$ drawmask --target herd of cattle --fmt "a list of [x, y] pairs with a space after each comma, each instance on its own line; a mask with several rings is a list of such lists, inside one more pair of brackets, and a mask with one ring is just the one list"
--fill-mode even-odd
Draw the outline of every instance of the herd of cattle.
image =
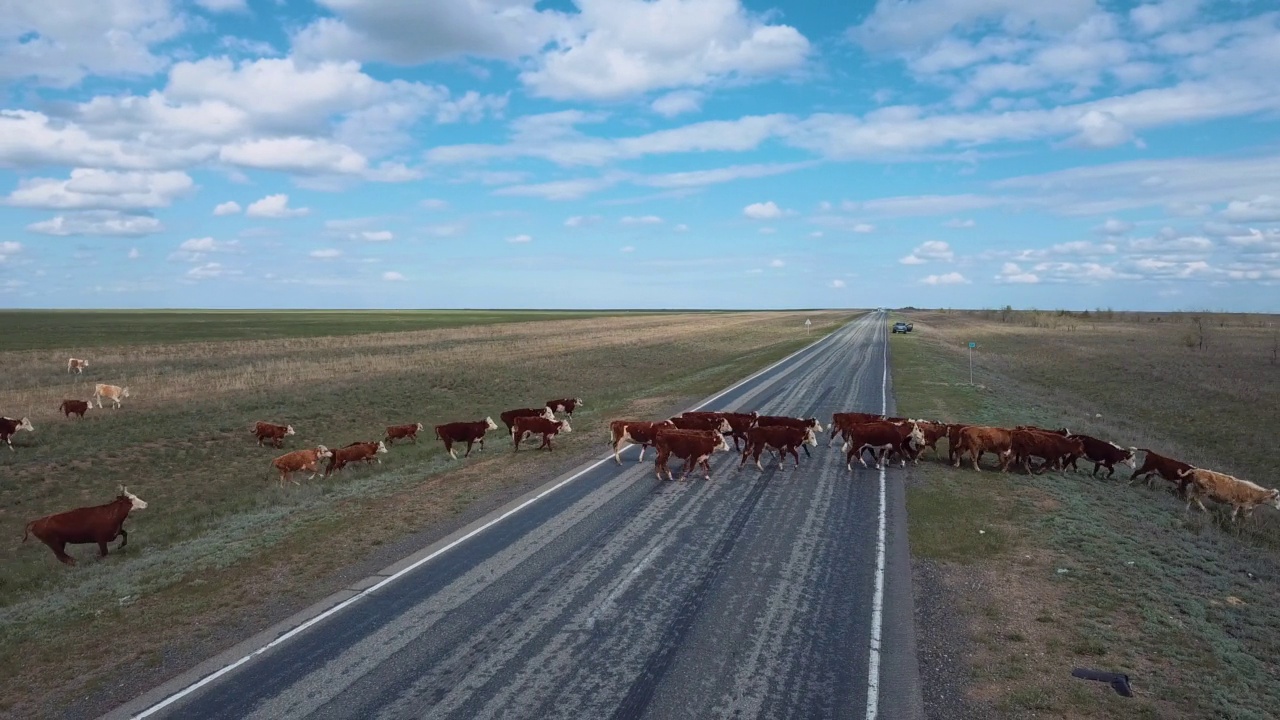
[[[939, 458], [938, 441], [947, 440], [949, 462], [957, 468], [966, 456], [978, 472], [984, 453], [995, 454], [1002, 472], [1017, 464], [1027, 473], [1074, 469], [1081, 458], [1094, 464], [1093, 475], [1105, 467], [1110, 479], [1119, 463], [1134, 469], [1129, 484], [1145, 476], [1149, 488], [1157, 476], [1176, 484], [1179, 495], [1206, 512], [1202, 497], [1232, 505], [1232, 520], [1264, 503], [1280, 509], [1280, 492], [1222, 473], [1196, 467], [1145, 449], [1126, 448], [1082, 434], [1023, 425], [1011, 429], [930, 421], [856, 412], [839, 412], [831, 417], [829, 447], [842, 438], [847, 469], [852, 470], [854, 458], [865, 468], [868, 452], [879, 469], [894, 458], [915, 463], [928, 448]], [[715, 453], [729, 450], [728, 437], [741, 455], [738, 469], [751, 460], [762, 471], [761, 457], [766, 450], [776, 454], [780, 468], [789, 454], [799, 468], [799, 450], [817, 446], [823, 427], [818, 419], [735, 412], [692, 411], [664, 420], [614, 420], [608, 425], [614, 460], [621, 465], [621, 448], [628, 443], [639, 446], [639, 463], [650, 446], [656, 450], [655, 475], [674, 480], [668, 463], [672, 455], [684, 461], [681, 481], [698, 466], [710, 480], [710, 459]], [[31, 534], [50, 547], [61, 562], [74, 566], [75, 560], [64, 551], [67, 544], [97, 543], [100, 556], [107, 556], [107, 544], [120, 537], [122, 549], [128, 540], [123, 524], [130, 511], [148, 505], [121, 485], [119, 496], [111, 503], [54, 514], [27, 523], [23, 541]], [[320, 473], [320, 462], [326, 459], [325, 478], [353, 462], [376, 463], [396, 440], [416, 442], [423, 423], [387, 426], [383, 440], [360, 441], [332, 450], [323, 445], [291, 451], [270, 461], [283, 487], [298, 472]], [[538, 449], [552, 450], [552, 438], [571, 431], [569, 419], [556, 419], [557, 411], [569, 418], [584, 403], [579, 397], [550, 400], [540, 407], [512, 409], [499, 414], [515, 449], [531, 436], [542, 436]], [[467, 458], [476, 444], [483, 450], [486, 432], [499, 429], [490, 416], [481, 420], [444, 423], [432, 428], [451, 459], [458, 459], [454, 447], [465, 442]], [[286, 438], [296, 434], [293, 426], [259, 421], [249, 428], [259, 444], [282, 449]], [[11, 439], [17, 431], [35, 431], [29, 418], [0, 417], [0, 438], [15, 452]], [[129, 388], [97, 383], [94, 396], [99, 409], [105, 397], [118, 409]], [[59, 411], [83, 418], [92, 401], [64, 400]], [[67, 371], [80, 373], [89, 362], [71, 357]], [[1136, 465], [1137, 452], [1146, 454], [1141, 468]]]

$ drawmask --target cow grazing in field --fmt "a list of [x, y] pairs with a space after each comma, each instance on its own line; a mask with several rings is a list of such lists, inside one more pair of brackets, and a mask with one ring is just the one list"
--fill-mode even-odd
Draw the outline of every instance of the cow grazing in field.
[[1136, 467], [1136, 447], [1122, 448], [1110, 442], [1080, 434], [1071, 434], [1066, 437], [1081, 439], [1084, 452], [1075, 454], [1067, 461], [1073, 470], [1077, 469], [1077, 460], [1082, 457], [1096, 464], [1091, 475], [1095, 476], [1101, 467], [1106, 467], [1109, 471], [1107, 476], [1109, 480], [1114, 474], [1116, 463], [1126, 464], [1131, 469]]
[[77, 374], [81, 374], [83, 369], [89, 366], [89, 364], [87, 360], [75, 358], [68, 358], [67, 369], [68, 373], [74, 372]]
[[121, 405], [121, 400], [130, 397], [130, 392], [128, 387], [123, 387], [100, 383], [95, 385], [95, 390], [94, 397], [97, 401], [97, 408], [102, 409], [102, 399], [107, 398], [113, 402], [113, 408], [118, 409]]
[[677, 429], [711, 431], [723, 433], [732, 432], [732, 427], [728, 420], [718, 414], [708, 416], [700, 415], [682, 415], [668, 419]]
[[881, 422], [864, 423], [850, 426], [845, 434], [846, 440], [842, 448], [846, 453], [846, 468], [852, 471], [852, 459], [856, 456], [862, 466], [867, 467], [863, 455], [866, 450], [872, 451], [877, 459], [877, 468], [882, 468], [890, 454], [897, 453], [902, 456], [902, 465], [905, 466], [905, 459], [923, 445], [924, 437], [916, 422]]
[[568, 417], [572, 418], [573, 414], [577, 408], [585, 406], [581, 398], [563, 398], [561, 399], [550, 400], [545, 403], [546, 407], [553, 412], [558, 412], [565, 413]]
[[66, 399], [60, 405], [59, 410], [63, 412], [65, 417], [69, 417], [74, 414], [83, 419], [86, 411], [92, 407], [91, 403], [81, 400]]
[[353, 462], [362, 461], [369, 463], [374, 461], [381, 462], [377, 455], [387, 453], [387, 447], [383, 441], [370, 441], [368, 442], [356, 442], [344, 447], [333, 450], [329, 457], [329, 462], [324, 474], [325, 478], [334, 472], [342, 469], [348, 464]]
[[514, 409], [505, 411], [500, 414], [500, 419], [506, 427], [508, 434], [512, 432], [516, 419], [520, 417], [541, 417], [548, 420], [555, 420], [554, 414], [550, 407], [545, 407], [538, 408], [528, 408]]
[[394, 440], [399, 439], [410, 439], [416, 444], [417, 433], [423, 430], [423, 423], [413, 423], [415, 424], [396, 425], [387, 427], [385, 441], [389, 444], [394, 444]]
[[120, 536], [121, 542], [117, 549], [123, 549], [127, 543], [127, 533], [122, 526], [131, 510], [141, 510], [147, 508], [147, 503], [120, 486], [120, 493], [114, 501], [104, 505], [81, 508], [47, 516], [30, 522], [25, 527], [23, 543], [31, 534], [47, 545], [62, 563], [75, 566], [76, 560], [65, 552], [65, 545], [95, 543], [99, 545], [99, 558], [108, 555], [108, 543]]
[[695, 430], [667, 429], [658, 432], [655, 439], [657, 454], [655, 462], [655, 473], [660, 481], [665, 471], [668, 480], [674, 479], [669, 466], [669, 458], [673, 455], [685, 461], [681, 480], [686, 478], [691, 468], [701, 465], [705, 469], [704, 479], [710, 480], [711, 476], [709, 458], [717, 451], [729, 451], [728, 443], [720, 432]]
[[766, 448], [778, 451], [778, 468], [783, 467], [785, 456], [789, 453], [794, 457], [795, 467], [799, 467], [798, 448], [805, 445], [817, 447], [816, 434], [812, 428], [801, 428], [782, 425], [771, 426], [758, 426], [748, 431], [746, 446], [742, 452], [739, 468], [745, 465], [749, 456], [753, 459], [757, 468], [763, 470], [760, 460], [761, 455]]
[[961, 457], [967, 453], [971, 459], [975, 470], [980, 471], [979, 463], [982, 452], [995, 452], [1000, 459], [1000, 470], [1005, 471], [1012, 459], [1012, 431], [1004, 428], [977, 426], [969, 426], [960, 431], [958, 448], [954, 466], [959, 467]]
[[470, 422], [455, 422], [434, 426], [435, 436], [443, 442], [446, 451], [452, 459], [457, 459], [452, 444], [465, 442], [467, 446], [465, 457], [469, 457], [473, 444], [478, 443], [483, 451], [485, 434], [489, 430], [497, 430], [498, 427], [489, 416], [480, 421]]
[[4, 441], [12, 452], [16, 452], [12, 442], [13, 435], [20, 431], [34, 432], [34, 427], [28, 417], [17, 419], [5, 417], [0, 417], [0, 440]]
[[[287, 480], [292, 480], [292, 473], [304, 471], [312, 472], [308, 479], [313, 479], [319, 471], [318, 466], [318, 461], [331, 457], [334, 453], [323, 445], [319, 445], [314, 448], [294, 451], [278, 457], [272, 461], [272, 466], [279, 471], [282, 488]], [[301, 484], [294, 480], [294, 484]]]
[[1034, 471], [1038, 474], [1051, 466], [1057, 469], [1064, 468], [1072, 457], [1077, 457], [1085, 452], [1085, 445], [1081, 439], [1038, 430], [1013, 429], [1010, 436], [1013, 461], [1022, 465], [1024, 472], [1031, 474], [1031, 458], [1036, 457], [1043, 458], [1043, 463]]
[[1194, 500], [1203, 512], [1207, 510], [1200, 498], [1207, 497], [1215, 501], [1232, 505], [1233, 509], [1231, 519], [1236, 520], [1242, 509], [1247, 518], [1251, 514], [1256, 506], [1268, 503], [1280, 511], [1280, 489], [1266, 489], [1254, 483], [1240, 479], [1230, 475], [1200, 468], [1192, 468], [1179, 473], [1179, 478], [1187, 482], [1187, 511]]
[[1145, 475], [1148, 488], [1153, 487], [1153, 480], [1156, 475], [1177, 485], [1179, 496], [1185, 496], [1187, 486], [1190, 481], [1184, 478], [1184, 473], [1195, 468], [1189, 464], [1178, 460], [1163, 456], [1149, 449], [1138, 449], [1145, 454], [1143, 464], [1132, 473], [1129, 482], [1130, 486], [1141, 477]]
[[257, 421], [254, 426], [250, 428], [250, 432], [255, 435], [259, 446], [262, 446], [264, 440], [270, 440], [273, 447], [279, 448], [283, 447], [284, 438], [288, 436], [292, 436], [296, 434], [292, 425], [279, 425], [270, 423], [263, 421]]
[[733, 438], [735, 451], [739, 448], [739, 441], [745, 441], [747, 431], [754, 427], [759, 416], [758, 412], [753, 411], [749, 413], [729, 412], [692, 411], [683, 413], [681, 417], [719, 417], [728, 422], [730, 427], [729, 436]]
[[530, 435], [542, 435], [542, 444], [536, 449], [540, 450], [544, 448], [549, 451], [553, 450], [551, 439], [561, 432], [568, 433], [573, 431], [567, 420], [549, 420], [544, 417], [517, 417], [512, 429], [513, 447], [517, 451], [522, 440]]
[[655, 435], [658, 431], [666, 429], [675, 429], [675, 425], [669, 420], [658, 421], [615, 420], [610, 422], [610, 442], [614, 455], [616, 463], [620, 465], [620, 448], [623, 443], [630, 443], [641, 446], [637, 462], [642, 461], [646, 448], [653, 446], [655, 441]]

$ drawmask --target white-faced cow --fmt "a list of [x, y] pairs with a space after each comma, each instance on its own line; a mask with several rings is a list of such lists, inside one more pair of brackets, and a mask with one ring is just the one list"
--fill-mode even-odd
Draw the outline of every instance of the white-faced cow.
[[292, 436], [296, 434], [292, 425], [279, 425], [263, 421], [258, 421], [250, 429], [251, 433], [255, 434], [259, 446], [263, 445], [264, 440], [270, 440], [273, 447], [279, 448], [283, 447], [284, 438], [288, 436]]
[[127, 533], [122, 526], [131, 510], [147, 508], [147, 503], [120, 486], [118, 496], [113, 502], [103, 505], [76, 509], [44, 517], [30, 522], [26, 525], [23, 543], [31, 534], [47, 545], [62, 563], [75, 566], [76, 560], [65, 552], [65, 545], [95, 543], [99, 545], [99, 558], [108, 555], [108, 543], [120, 536], [121, 540], [118, 550], [127, 545]]
[[0, 417], [0, 441], [4, 441], [12, 452], [16, 452], [12, 442], [13, 435], [20, 431], [34, 432], [34, 427], [29, 418], [25, 417], [18, 419], [4, 417]]
[[642, 461], [646, 449], [654, 445], [656, 433], [661, 430], [672, 429], [676, 427], [670, 420], [658, 421], [615, 420], [610, 422], [610, 444], [617, 464], [622, 464], [619, 455], [622, 443], [630, 443], [640, 446], [639, 456], [637, 462]]
[[1073, 470], [1077, 469], [1077, 461], [1082, 457], [1094, 463], [1093, 476], [1104, 466], [1108, 469], [1107, 479], [1113, 477], [1116, 464], [1125, 464], [1132, 470], [1136, 467], [1135, 459], [1137, 448], [1131, 447], [1126, 449], [1107, 441], [1080, 434], [1071, 434], [1066, 437], [1080, 439], [1083, 444], [1083, 453], [1072, 455], [1067, 462]]
[[1242, 510], [1247, 518], [1251, 514], [1256, 506], [1268, 503], [1280, 511], [1280, 489], [1268, 489], [1230, 475], [1200, 468], [1193, 468], [1179, 474], [1181, 479], [1189, 481], [1187, 487], [1187, 511], [1193, 501], [1199, 506], [1202, 511], [1208, 511], [1200, 498], [1205, 497], [1223, 503], [1231, 505], [1233, 509], [1231, 519], [1235, 521]]
[[389, 444], [394, 444], [394, 440], [399, 439], [410, 439], [416, 445], [417, 433], [423, 430], [424, 427], [422, 423], [413, 423], [415, 424], [396, 425], [387, 427], [385, 441]]
[[452, 444], [465, 442], [467, 446], [465, 457], [469, 457], [473, 444], [478, 443], [483, 451], [485, 434], [489, 430], [497, 430], [498, 427], [489, 416], [480, 421], [470, 422], [455, 422], [434, 426], [435, 436], [442, 441], [446, 451], [452, 460], [457, 458]]
[[70, 417], [73, 413], [83, 420], [85, 412], [93, 406], [90, 403], [82, 400], [66, 399], [60, 405], [59, 410], [63, 412], [65, 417]]
[[522, 440], [531, 435], [542, 435], [542, 443], [537, 449], [553, 450], [551, 439], [562, 432], [566, 433], [573, 432], [568, 420], [549, 420], [544, 417], [534, 416], [516, 417], [512, 430], [513, 448], [517, 451]]
[[311, 471], [308, 480], [313, 479], [319, 471], [318, 462], [332, 456], [333, 452], [323, 445], [319, 445], [314, 448], [297, 450], [278, 457], [272, 461], [272, 466], [280, 473], [280, 483], [283, 488], [287, 480], [299, 484], [296, 480], [292, 480], [292, 473], [303, 471]]
[[550, 411], [563, 413], [572, 418], [573, 414], [577, 408], [585, 406], [581, 398], [562, 398], [548, 401], [544, 404]]
[[506, 427], [508, 434], [512, 432], [516, 419], [520, 417], [540, 417], [550, 420], [555, 420], [555, 416], [551, 408], [545, 406], [540, 408], [524, 408], [508, 410], [500, 413], [500, 420]]
[[88, 367], [89, 363], [87, 360], [75, 358], [68, 358], [67, 369], [67, 373], [73, 373], [80, 374], [84, 368]]
[[121, 400], [130, 397], [130, 392], [128, 387], [123, 387], [100, 383], [95, 385], [95, 389], [94, 398], [96, 399], [98, 408], [102, 409], [102, 399], [107, 398], [113, 402], [113, 408], [118, 409], [121, 405]]
[[807, 445], [816, 447], [817, 443], [816, 434], [811, 427], [794, 427], [785, 425], [755, 426], [747, 432], [747, 441], [741, 455], [740, 469], [746, 464], [748, 457], [753, 457], [757, 469], [764, 470], [760, 460], [763, 451], [767, 448], [778, 451], [778, 467], [782, 468], [786, 454], [791, 454], [798, 469], [799, 463], [797, 448]]
[[655, 462], [655, 472], [660, 481], [665, 471], [668, 480], [672, 480], [673, 476], [669, 467], [669, 459], [673, 455], [685, 461], [681, 480], [686, 478], [690, 469], [699, 465], [705, 469], [704, 479], [710, 480], [711, 474], [709, 463], [710, 456], [718, 451], [729, 451], [729, 446], [723, 435], [716, 431], [666, 429], [657, 433], [655, 440], [657, 455]]

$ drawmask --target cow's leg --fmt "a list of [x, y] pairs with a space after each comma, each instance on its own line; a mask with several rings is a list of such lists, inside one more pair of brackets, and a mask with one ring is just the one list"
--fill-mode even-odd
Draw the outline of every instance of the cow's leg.
[[101, 396], [99, 396], [95, 395], [95, 399], [97, 403], [97, 407], [100, 409], [103, 407], [101, 401]]
[[980, 453], [976, 451], [972, 450], [969, 453], [975, 472], [976, 471], [981, 471], [979, 464]]
[[550, 445], [551, 438], [551, 434], [544, 433], [542, 441], [538, 449], [540, 450], [546, 448], [549, 452], [551, 449], [551, 443]]
[[[795, 463], [795, 467], [799, 468], [798, 455], [794, 447], [790, 449]], [[806, 448], [806, 453], [808, 453], [807, 446], [801, 446]]]
[[[806, 454], [806, 457], [811, 459], [811, 455], [809, 450], [807, 444], [802, 444], [801, 446], [804, 450]], [[794, 449], [792, 451], [794, 454]], [[798, 456], [797, 458], [797, 463], [798, 461]]]
[[100, 541], [97, 544], [99, 548], [99, 558], [105, 558], [108, 554], [108, 547], [107, 542]]
[[645, 451], [649, 445], [646, 443], [640, 443], [640, 449], [638, 457], [637, 462], [642, 462]]
[[118, 532], [118, 537], [121, 537], [121, 542], [117, 548], [118, 550], [124, 548], [127, 544], [127, 540], [128, 534], [122, 527]]
[[469, 457], [471, 451], [473, 446], [474, 441], [470, 439], [467, 442], [467, 450], [463, 457]]
[[745, 465], [750, 454], [750, 449], [749, 447], [740, 452], [740, 459], [739, 470]]
[[764, 451], [764, 447], [762, 443], [753, 447], [752, 451], [753, 455], [753, 459], [757, 468], [762, 472], [764, 469], [760, 461], [760, 459]]
[[1106, 465], [1109, 471], [1107, 477], [1108, 480], [1112, 479], [1114, 475], [1115, 470], [1114, 463], [1108, 462]]
[[61, 541], [51, 542], [46, 541], [46, 544], [52, 549], [59, 561], [67, 565], [72, 566], [76, 566], [76, 560], [71, 556], [65, 552], [65, 542]]
[[5, 440], [9, 450], [16, 453], [16, 449], [13, 447], [12, 440], [12, 436], [5, 436]]
[[[479, 449], [480, 451], [484, 451], [484, 443], [485, 439], [483, 435], [478, 439]], [[416, 445], [416, 438], [415, 443]]]

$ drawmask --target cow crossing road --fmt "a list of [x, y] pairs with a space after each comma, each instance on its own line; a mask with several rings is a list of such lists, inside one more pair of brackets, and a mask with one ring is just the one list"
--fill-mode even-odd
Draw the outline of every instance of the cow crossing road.
[[[847, 471], [840, 451], [820, 444], [798, 467], [741, 468], [736, 453], [714, 455], [711, 482], [692, 472], [686, 482], [658, 482], [651, 462], [635, 463], [638, 447], [627, 448], [618, 467], [611, 456], [557, 481], [557, 489], [450, 546], [345, 606], [281, 640], [275, 632], [237, 655], [191, 672], [106, 716], [194, 718], [722, 718], [923, 717], [916, 670], [901, 478], [890, 471], [881, 506], [881, 474], [875, 469]], [[885, 316], [874, 312], [715, 398], [704, 408], [828, 419], [837, 410], [880, 411], [887, 381]], [[366, 580], [357, 591], [402, 571], [394, 565], [385, 576]], [[882, 573], [876, 550], [881, 531], [886, 542]]]

